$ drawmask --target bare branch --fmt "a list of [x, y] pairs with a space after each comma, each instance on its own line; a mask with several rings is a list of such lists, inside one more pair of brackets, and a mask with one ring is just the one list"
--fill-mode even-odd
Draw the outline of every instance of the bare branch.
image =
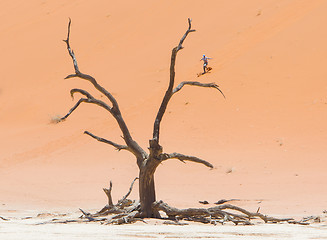
[[122, 199], [118, 201], [117, 205], [121, 205], [126, 199], [130, 194], [133, 188], [133, 186], [136, 180], [140, 178], [136, 177], [132, 182], [128, 192], [126, 194]]
[[204, 165], [210, 168], [213, 168], [213, 165], [210, 163], [206, 161], [199, 158], [193, 156], [189, 156], [178, 153], [172, 153], [170, 154], [161, 154], [160, 156], [160, 160], [163, 161], [170, 159], [177, 159], [185, 163], [184, 161], [189, 161], [199, 163]]
[[[181, 39], [177, 47], [173, 48], [172, 51], [171, 57], [170, 72], [170, 80], [169, 85], [161, 104], [154, 123], [153, 138], [157, 145], [159, 145], [159, 138], [160, 124], [162, 120], [163, 116], [165, 112], [170, 99], [173, 94], [173, 90], [175, 77], [175, 64], [178, 51], [182, 49], [182, 45], [188, 34], [195, 31], [195, 30], [191, 29], [191, 20], [192, 19], [188, 18], [188, 23], [189, 25], [187, 30]], [[159, 148], [158, 146], [156, 147]]]
[[9, 221], [9, 219], [5, 218], [1, 216], [0, 215], [0, 219], [4, 220], [5, 221]]
[[96, 221], [96, 219], [92, 217], [91, 218], [91, 214], [87, 212], [86, 212], [80, 208], [78, 209], [83, 213], [84, 217], [88, 219], [90, 221]]
[[238, 211], [246, 215], [250, 218], [258, 217], [262, 219], [265, 222], [276, 222], [291, 221], [295, 219], [291, 218], [278, 218], [270, 217], [266, 215], [262, 214], [258, 212], [254, 213], [248, 211], [242, 208], [229, 204], [226, 204], [218, 206], [210, 208], [211, 210], [220, 209], [220, 210], [229, 209], [233, 210]]
[[75, 109], [77, 109], [78, 106], [83, 102], [89, 100], [85, 98], [81, 98], [69, 111], [64, 117], [60, 118], [60, 121], [62, 121], [66, 120]]
[[153, 203], [153, 208], [159, 211], [161, 211], [165, 212], [168, 216], [168, 217], [175, 220], [178, 215], [180, 218], [198, 216], [209, 216], [210, 214], [208, 210], [209, 209], [201, 208], [194, 208], [182, 209], [178, 209], [174, 207], [169, 206], [168, 204], [161, 201], [159, 201]]
[[188, 22], [189, 26], [188, 29], [181, 39], [177, 48], [177, 52], [178, 51], [181, 49], [183, 49], [183, 46], [182, 45], [187, 36], [190, 32], [194, 32], [197, 30], [191, 29], [191, 21], [193, 21], [189, 18], [188, 17]]
[[214, 83], [202, 83], [195, 81], [185, 81], [181, 82], [173, 91], [173, 94], [177, 93], [179, 91], [184, 87], [182, 86], [189, 85], [203, 87], [209, 88], [213, 88], [218, 90], [224, 97], [225, 98], [226, 98], [222, 91], [220, 90], [218, 85]]
[[86, 91], [81, 89], [78, 89], [74, 88], [76, 89], [71, 89], [70, 93], [72, 98], [73, 99], [74, 99], [74, 95], [75, 93], [79, 93], [85, 96], [89, 99], [94, 99], [94, 98], [91, 94]]
[[67, 39], [62, 41], [64, 41], [66, 43], [68, 52], [71, 57], [72, 58], [75, 72], [75, 74], [71, 74], [66, 77], [65, 79], [73, 78], [74, 77], [78, 77], [89, 81], [93, 84], [95, 88], [105, 95], [112, 103], [114, 108], [118, 111], [119, 111], [119, 109], [118, 104], [116, 100], [108, 91], [98, 84], [94, 77], [91, 76], [86, 74], [81, 73], [81, 72], [79, 69], [76, 57], [74, 52], [71, 48], [69, 40], [70, 40], [70, 33], [71, 19], [69, 19], [68, 30]]
[[108, 189], [107, 188], [103, 188], [104, 191], [108, 198], [108, 206], [111, 207], [113, 206], [112, 195], [111, 197], [112, 185], [112, 181], [110, 181], [110, 185]]
[[144, 220], [140, 217], [142, 217], [139, 211], [133, 211], [133, 212], [122, 214], [121, 217], [118, 218], [114, 217], [113, 218], [109, 220], [107, 224], [118, 224], [116, 225], [131, 223], [138, 221], [140, 221], [144, 222]]
[[121, 145], [113, 142], [109, 140], [96, 136], [93, 134], [87, 131], [84, 132], [84, 133], [90, 136], [100, 142], [101, 142], [114, 146], [118, 151], [122, 150], [126, 150], [131, 151], [129, 147], [125, 145]]
[[90, 98], [86, 99], [87, 98], [81, 98], [70, 110], [65, 116], [60, 119], [60, 121], [63, 121], [67, 119], [71, 114], [74, 110], [76, 110], [79, 105], [83, 102], [88, 103], [92, 103], [102, 107], [110, 112], [111, 112], [111, 109], [107, 104], [100, 100], [98, 100], [94, 98]]
[[[216, 224], [217, 222], [222, 223], [230, 221], [237, 225], [237, 224], [241, 223], [247, 225], [253, 225], [249, 220], [259, 218], [266, 222], [270, 222], [274, 223], [281, 222], [286, 222], [296, 224], [303, 224], [303, 221], [295, 221], [291, 218], [279, 218], [271, 217], [264, 215], [260, 213], [253, 213], [248, 211], [244, 209], [233, 205], [227, 204], [219, 206], [208, 208], [196, 208], [178, 209], [170, 206], [162, 201], [158, 201], [153, 203], [152, 208], [158, 211], [162, 211], [166, 213], [170, 219], [184, 219], [194, 221], [199, 221], [205, 223], [212, 223]], [[241, 212], [243, 214], [231, 213], [222, 210], [229, 209], [233, 210], [237, 212]]]
[[[76, 109], [81, 102], [85, 102], [94, 103], [99, 105], [107, 109], [112, 115], [116, 120], [124, 136], [124, 139], [127, 145], [131, 150], [132, 153], [137, 157], [139, 166], [141, 165], [141, 161], [147, 157], [147, 153], [133, 140], [128, 128], [122, 116], [119, 108], [118, 103], [111, 93], [104, 88], [98, 84], [95, 78], [89, 75], [82, 73], [79, 69], [74, 51], [71, 48], [69, 40], [70, 40], [70, 35], [71, 19], [69, 19], [67, 38], [64, 42], [66, 43], [68, 52], [71, 57], [73, 61], [74, 66], [75, 74], [71, 74], [66, 77], [66, 79], [77, 77], [88, 81], [93, 84], [96, 89], [107, 97], [112, 104], [112, 107], [110, 107], [102, 101], [98, 100], [90, 100], [90, 98], [87, 100], [81, 100], [75, 107], [72, 111]], [[70, 115], [71, 111], [68, 115], [61, 119], [62, 120], [66, 119]]]
[[69, 17], [68, 31], [67, 35], [67, 39], [62, 41], [66, 42], [68, 51], [73, 61], [75, 72], [78, 73], [80, 72], [78, 66], [76, 58], [74, 53], [71, 48], [69, 43], [70, 33], [71, 20]]

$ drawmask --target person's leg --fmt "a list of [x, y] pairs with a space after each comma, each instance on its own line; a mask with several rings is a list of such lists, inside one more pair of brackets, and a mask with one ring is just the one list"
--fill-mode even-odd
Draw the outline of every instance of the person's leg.
[[204, 72], [203, 70], [203, 74], [206, 73], [206, 68], [207, 64], [205, 63], [204, 62], [203, 68]]

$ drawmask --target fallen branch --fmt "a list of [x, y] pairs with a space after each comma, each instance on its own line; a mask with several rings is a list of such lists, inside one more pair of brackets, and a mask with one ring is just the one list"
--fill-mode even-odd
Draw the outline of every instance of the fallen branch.
[[125, 214], [129, 213], [138, 209], [140, 205], [138, 201], [133, 201], [127, 198], [130, 194], [133, 188], [135, 182], [138, 178], [137, 176], [132, 182], [130, 187], [128, 191], [123, 197], [122, 199], [118, 200], [117, 204], [113, 204], [111, 192], [112, 190], [112, 183], [110, 180], [110, 185], [108, 189], [105, 188], [103, 189], [108, 198], [108, 204], [101, 209], [101, 210], [94, 214], [90, 215], [91, 217], [95, 218], [100, 216], [104, 216], [112, 214]]
[[222, 199], [218, 201], [214, 203], [214, 204], [218, 205], [223, 204], [227, 202], [234, 201], [240, 201], [240, 199], [231, 199], [225, 200], [227, 199]]
[[130, 194], [133, 188], [133, 186], [136, 180], [140, 178], [136, 177], [132, 182], [128, 192], [127, 193], [122, 199], [118, 201], [117, 205], [120, 206], [121, 206]]
[[117, 225], [124, 224], [133, 223], [137, 221], [141, 221], [145, 223], [146, 223], [141, 217], [141, 215], [139, 211], [134, 211], [130, 213], [125, 215], [118, 218], [115, 218], [107, 222], [107, 224], [113, 224]]
[[9, 221], [9, 219], [5, 218], [1, 216], [0, 215], [0, 219], [4, 220], [5, 221]]
[[281, 222], [295, 220], [292, 218], [280, 218], [282, 219], [267, 216], [258, 212], [253, 213], [246, 210], [242, 208], [229, 204], [226, 204], [218, 206], [212, 208], [213, 212], [216, 209], [222, 210], [227, 209], [238, 211], [246, 215], [250, 218], [255, 218], [257, 217], [263, 220], [265, 223], [270, 222]]
[[[254, 213], [233, 205], [227, 204], [209, 208], [196, 208], [178, 209], [170, 206], [166, 203], [160, 201], [153, 204], [153, 208], [158, 211], [162, 211], [166, 213], [169, 219], [182, 219], [201, 222], [206, 223], [211, 223], [216, 224], [217, 222], [222, 223], [228, 222], [232, 222], [236, 225], [240, 223], [242, 224], [249, 225], [253, 223], [249, 222], [253, 219], [261, 219], [266, 223], [270, 222], [272, 223], [283, 222], [287, 222], [297, 224], [303, 224], [294, 220], [293, 218], [280, 218], [270, 217], [266, 215], [256, 212]], [[227, 209], [233, 210], [242, 214], [231, 213], [223, 211]]]
[[[183, 220], [186, 221], [198, 222], [206, 224], [211, 224], [215, 225], [230, 222], [236, 225], [240, 224], [247, 225], [253, 225], [252, 219], [260, 219], [267, 223], [275, 223], [286, 222], [290, 224], [309, 225], [309, 221], [320, 222], [320, 216], [311, 216], [298, 221], [297, 221], [292, 218], [278, 218], [272, 217], [259, 213], [259, 211], [255, 212], [251, 212], [240, 207], [229, 204], [225, 204], [208, 208], [192, 208], [180, 209], [170, 206], [162, 201], [158, 201], [153, 204], [153, 210], [158, 212], [161, 211], [165, 213], [168, 217], [158, 217], [161, 219], [167, 219], [162, 224], [175, 225], [188, 225], [187, 223], [179, 222]], [[141, 212], [140, 203], [136, 201], [132, 201], [127, 198], [131, 191], [134, 183], [137, 179], [135, 177], [128, 192], [117, 204], [112, 204], [108, 203], [103, 209], [106, 209], [93, 214], [80, 209], [83, 215], [80, 219], [72, 219], [66, 220], [54, 219], [49, 222], [44, 222], [39, 224], [58, 223], [71, 223], [75, 222], [79, 223], [88, 222], [100, 222], [104, 224], [116, 224], [116, 225], [133, 223], [137, 221], [141, 221], [145, 223], [144, 218]], [[108, 190], [111, 196], [112, 183]], [[227, 212], [228, 209], [236, 212]], [[6, 220], [2, 216], [1, 219]]]
[[169, 221], [164, 221], [163, 224], [170, 225], [180, 225], [178, 226], [190, 225], [187, 223], [182, 223], [178, 221], [167, 220]]

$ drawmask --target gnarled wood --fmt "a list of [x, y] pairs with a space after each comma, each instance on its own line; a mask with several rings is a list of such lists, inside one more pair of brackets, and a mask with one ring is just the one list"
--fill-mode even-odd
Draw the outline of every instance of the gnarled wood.
[[161, 104], [154, 123], [153, 136], [153, 140], [157, 143], [155, 144], [159, 145], [159, 140], [160, 124], [162, 120], [164, 114], [166, 110], [168, 104], [171, 98], [175, 80], [175, 64], [178, 51], [182, 49], [182, 45], [188, 34], [195, 31], [195, 30], [191, 29], [191, 20], [189, 17], [188, 21], [188, 25], [189, 25], [187, 30], [181, 39], [177, 47], [173, 48], [172, 51], [171, 55], [170, 72], [170, 80], [169, 85]]
[[[196, 220], [200, 221], [204, 223], [209, 223], [209, 222], [214, 224], [218, 223], [222, 223], [230, 221], [237, 225], [237, 224], [241, 223], [247, 225], [253, 224], [249, 220], [257, 218], [262, 219], [265, 223], [269, 222], [273, 223], [282, 222], [296, 223], [301, 224], [297, 222], [292, 218], [280, 218], [270, 217], [266, 215], [256, 212], [250, 212], [244, 209], [230, 204], [226, 204], [214, 207], [208, 208], [196, 208], [178, 209], [170, 206], [166, 203], [160, 201], [153, 204], [153, 208], [158, 211], [164, 211], [170, 219], [179, 219], [192, 220], [192, 221]], [[242, 215], [227, 212], [223, 210], [228, 209], [242, 213]]]
[[[136, 157], [138, 161], [138, 165], [142, 164], [141, 163], [141, 159], [147, 159], [147, 153], [138, 145], [136, 141], [134, 141], [126, 124], [122, 116], [119, 108], [118, 103], [111, 93], [109, 92], [98, 83], [95, 78], [90, 75], [82, 73], [79, 69], [76, 57], [74, 52], [71, 48], [70, 43], [70, 35], [71, 19], [69, 19], [67, 38], [63, 41], [66, 43], [68, 52], [73, 62], [75, 73], [68, 75], [65, 79], [76, 77], [86, 80], [93, 84], [94, 87], [108, 98], [112, 105], [111, 107], [102, 101], [89, 97], [92, 95], [85, 95], [88, 97], [87, 99], [83, 98], [70, 110], [68, 114], [60, 120], [64, 120], [79, 106], [81, 102], [85, 102], [94, 103], [104, 108], [109, 111], [116, 120], [123, 134], [125, 142], [131, 151]], [[80, 93], [84, 91], [85, 94], [86, 92], [85, 90], [79, 90]]]
[[132, 182], [130, 187], [127, 193], [119, 200], [118, 200], [117, 204], [113, 204], [112, 196], [111, 191], [112, 193], [112, 183], [110, 180], [110, 185], [108, 189], [107, 188], [103, 188], [104, 191], [107, 196], [108, 200], [108, 204], [104, 206], [101, 210], [94, 214], [92, 214], [87, 216], [93, 217], [97, 217], [112, 214], [122, 214], [126, 213], [126, 214], [139, 208], [139, 204], [140, 205], [138, 201], [133, 201], [127, 198], [130, 194], [133, 188], [133, 186], [138, 177], [136, 177]]

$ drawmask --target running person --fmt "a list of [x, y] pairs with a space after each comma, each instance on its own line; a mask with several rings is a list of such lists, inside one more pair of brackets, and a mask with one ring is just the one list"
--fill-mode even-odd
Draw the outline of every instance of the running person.
[[204, 70], [203, 74], [207, 73], [206, 72], [207, 67], [208, 63], [208, 59], [212, 59], [213, 58], [209, 58], [205, 56], [205, 53], [200, 61], [201, 61], [205, 62], [203, 64], [203, 70]]

